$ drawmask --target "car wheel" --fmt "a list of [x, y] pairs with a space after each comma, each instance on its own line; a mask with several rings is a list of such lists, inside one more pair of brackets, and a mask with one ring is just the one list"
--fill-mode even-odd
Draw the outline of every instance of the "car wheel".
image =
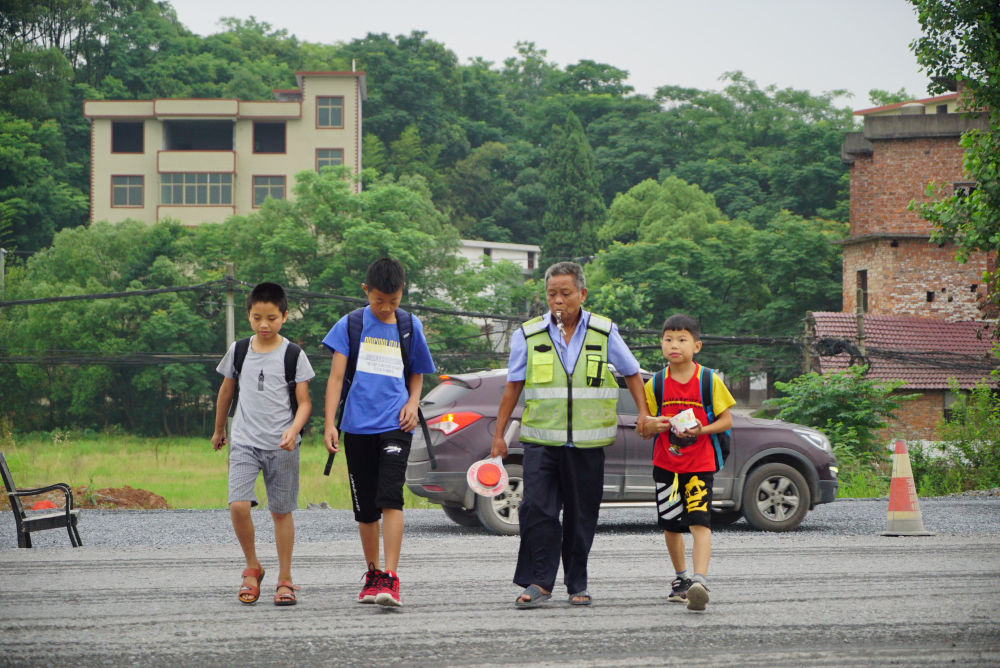
[[743, 502], [743, 513], [749, 523], [760, 530], [780, 532], [794, 529], [802, 522], [810, 506], [810, 493], [807, 483], [801, 474], [791, 466], [780, 463], [767, 463], [752, 471], [744, 487]]
[[443, 505], [442, 509], [447, 517], [457, 524], [464, 527], [479, 527], [481, 524], [474, 510], [467, 510], [460, 507]]
[[476, 496], [476, 514], [481, 524], [491, 533], [502, 535], [517, 535], [519, 531], [518, 511], [523, 497], [523, 470], [520, 464], [504, 464], [508, 474], [508, 485], [498, 496], [490, 497]]
[[719, 527], [731, 525], [743, 517], [743, 513], [741, 511], [729, 510], [724, 511], [712, 511], [711, 516], [711, 523], [713, 527]]

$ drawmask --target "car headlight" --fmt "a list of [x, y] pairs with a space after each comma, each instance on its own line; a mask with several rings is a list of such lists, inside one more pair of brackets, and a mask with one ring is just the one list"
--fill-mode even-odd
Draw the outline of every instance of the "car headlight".
[[800, 428], [795, 428], [793, 431], [804, 438], [810, 444], [826, 452], [832, 452], [831, 444], [828, 438], [821, 432], [810, 429]]

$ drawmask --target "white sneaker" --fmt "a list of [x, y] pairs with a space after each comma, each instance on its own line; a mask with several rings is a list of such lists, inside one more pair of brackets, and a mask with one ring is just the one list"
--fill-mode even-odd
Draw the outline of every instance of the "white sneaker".
[[704, 611], [709, 600], [708, 588], [700, 582], [695, 581], [689, 588], [687, 592], [687, 610], [700, 611]]

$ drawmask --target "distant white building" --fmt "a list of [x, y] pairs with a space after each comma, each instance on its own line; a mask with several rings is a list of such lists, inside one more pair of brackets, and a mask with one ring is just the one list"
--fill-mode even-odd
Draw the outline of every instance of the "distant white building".
[[[459, 253], [474, 266], [482, 264], [484, 257], [489, 257], [492, 262], [509, 261], [520, 267], [526, 279], [537, 269], [540, 250], [538, 245], [506, 243], [477, 240], [461, 240]], [[507, 352], [509, 345], [510, 334], [521, 323], [515, 323], [505, 320], [486, 318], [473, 318], [489, 341], [491, 349], [496, 352]]]
[[260, 101], [225, 99], [85, 100], [82, 114], [91, 122], [91, 221], [119, 222], [127, 218], [153, 223], [169, 217], [187, 225], [222, 221], [235, 214], [246, 215], [256, 211], [266, 198], [290, 199], [296, 172], [344, 164], [356, 175], [361, 171], [362, 104], [367, 96], [365, 72], [296, 72], [298, 89], [274, 90], [274, 100]]
[[539, 255], [540, 247], [536, 245], [507, 243], [476, 240], [463, 240], [461, 242], [460, 254], [472, 264], [481, 263], [484, 256], [488, 257], [494, 262], [509, 261], [520, 266], [526, 275], [531, 274], [536, 269]]

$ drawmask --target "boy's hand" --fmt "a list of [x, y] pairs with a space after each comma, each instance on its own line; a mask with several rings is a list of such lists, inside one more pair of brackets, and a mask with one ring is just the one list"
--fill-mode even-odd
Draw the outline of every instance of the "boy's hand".
[[408, 432], [414, 430], [418, 424], [417, 403], [408, 401], [401, 409], [399, 415], [399, 419], [400, 429]]
[[220, 432], [217, 431], [212, 434], [211, 441], [214, 450], [218, 451], [220, 449], [226, 444], [226, 436], [224, 431]]
[[696, 437], [702, 433], [703, 427], [700, 420], [695, 419], [698, 423], [696, 427], [693, 427], [684, 432], [680, 433], [679, 435], [686, 438], [691, 438]]
[[291, 428], [284, 430], [278, 447], [287, 451], [291, 451], [295, 449], [296, 441], [297, 431]]
[[324, 430], [324, 444], [328, 453], [335, 453], [339, 452], [339, 433], [335, 426], [331, 425], [326, 426]]

